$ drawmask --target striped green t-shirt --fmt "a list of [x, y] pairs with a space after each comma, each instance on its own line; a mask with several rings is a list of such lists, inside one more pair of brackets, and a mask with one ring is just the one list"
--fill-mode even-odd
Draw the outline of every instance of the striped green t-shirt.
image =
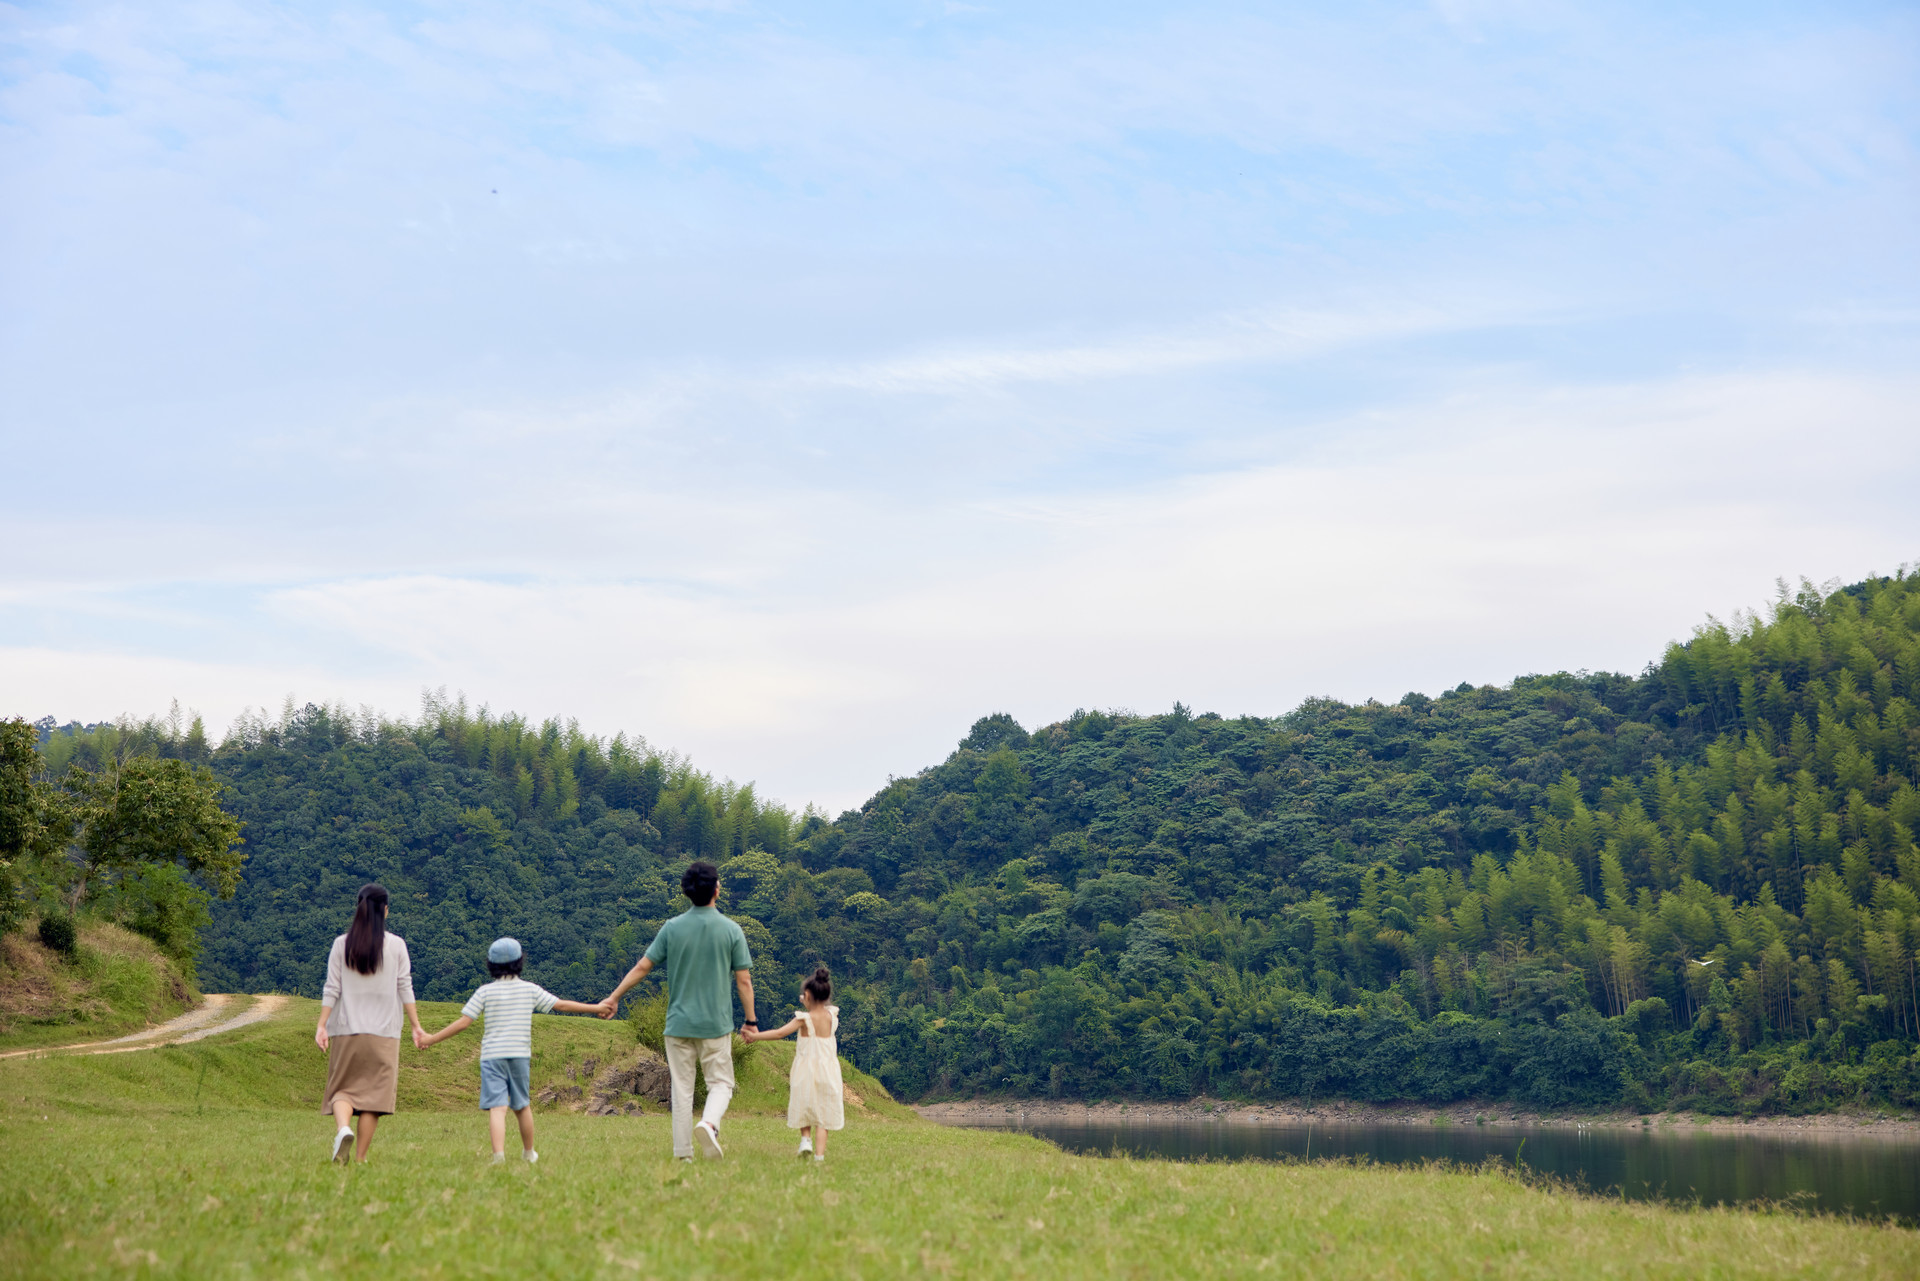
[[461, 1010], [464, 1017], [483, 1021], [484, 1029], [480, 1056], [481, 1060], [531, 1057], [531, 1016], [534, 1012], [549, 1013], [555, 1008], [557, 998], [536, 984], [511, 976], [492, 981], [478, 989]]

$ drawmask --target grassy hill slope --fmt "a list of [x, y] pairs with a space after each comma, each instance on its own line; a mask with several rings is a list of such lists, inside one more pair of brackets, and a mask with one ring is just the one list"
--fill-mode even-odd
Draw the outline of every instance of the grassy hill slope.
[[[327, 1060], [311, 1038], [319, 1007], [316, 1001], [297, 998], [272, 1019], [185, 1045], [111, 1054], [61, 1054], [0, 1061], [0, 1115], [129, 1115], [179, 1117], [238, 1110], [282, 1109], [319, 1111]], [[533, 1079], [536, 1096], [547, 1087], [591, 1080], [599, 1069], [634, 1056], [638, 1046], [630, 1023], [579, 1016], [535, 1015]], [[402, 1039], [398, 1112], [463, 1112], [477, 1109], [480, 1032], [474, 1030], [422, 1052]], [[791, 1041], [736, 1048], [737, 1107], [743, 1114], [784, 1115]], [[864, 1100], [856, 1115], [898, 1117], [912, 1114], [889, 1098], [881, 1084], [845, 1063], [846, 1082]], [[433, 1031], [459, 1016], [457, 1002], [422, 1002], [422, 1023]], [[565, 1113], [565, 1105], [538, 1105], [540, 1113]], [[646, 1112], [665, 1113], [662, 1105], [643, 1103]]]
[[136, 1032], [182, 1013], [199, 1003], [199, 993], [181, 966], [144, 937], [117, 926], [82, 918], [76, 952], [70, 958], [42, 945], [37, 938], [21, 933], [0, 934], [0, 1051], [71, 1042], [106, 1039]]

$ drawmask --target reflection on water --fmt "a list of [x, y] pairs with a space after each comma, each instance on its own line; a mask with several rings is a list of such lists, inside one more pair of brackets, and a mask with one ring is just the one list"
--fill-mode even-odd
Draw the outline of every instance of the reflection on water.
[[1825, 1133], [1715, 1133], [1680, 1127], [1575, 1128], [1570, 1126], [1318, 1124], [1308, 1125], [1238, 1121], [1079, 1121], [1010, 1119], [957, 1124], [1026, 1131], [1076, 1152], [1099, 1155], [1116, 1153], [1177, 1159], [1363, 1158], [1389, 1164], [1443, 1160], [1472, 1166], [1493, 1157], [1581, 1184], [1598, 1193], [1711, 1204], [1765, 1201], [1789, 1202], [1811, 1209], [1920, 1224], [1920, 1139]]

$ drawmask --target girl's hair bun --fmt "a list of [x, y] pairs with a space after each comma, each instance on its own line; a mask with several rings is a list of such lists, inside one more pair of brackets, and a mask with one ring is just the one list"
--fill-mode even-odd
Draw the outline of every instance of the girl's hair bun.
[[829, 999], [832, 993], [831, 977], [827, 969], [823, 966], [816, 968], [814, 974], [804, 983], [804, 991], [817, 1002], [823, 1002]]

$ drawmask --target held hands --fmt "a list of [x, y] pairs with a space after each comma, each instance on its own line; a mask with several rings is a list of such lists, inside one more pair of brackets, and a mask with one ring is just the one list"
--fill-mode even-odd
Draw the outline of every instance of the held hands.
[[423, 1028], [416, 1024], [412, 1030], [413, 1043], [416, 1050], [423, 1050], [432, 1044], [432, 1040], [424, 1032]]
[[617, 1008], [617, 1001], [611, 996], [600, 1001], [595, 1007], [597, 1016], [603, 1019], [611, 1019], [615, 1015]]

